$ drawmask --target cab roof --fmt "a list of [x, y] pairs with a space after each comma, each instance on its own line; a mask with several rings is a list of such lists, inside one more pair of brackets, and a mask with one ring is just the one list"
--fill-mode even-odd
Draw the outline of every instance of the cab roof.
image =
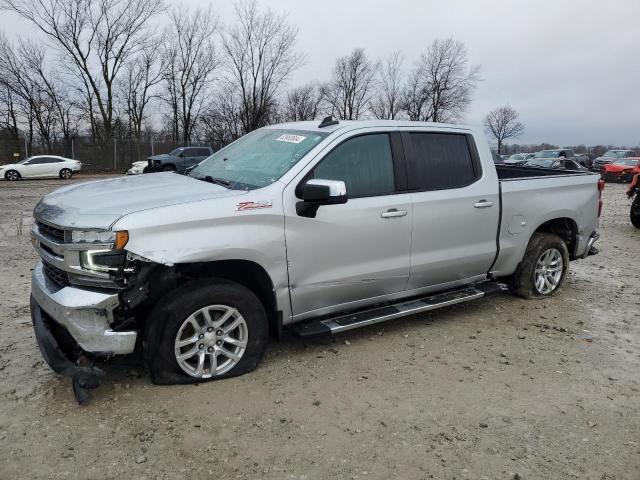
[[408, 127], [406, 128], [417, 127], [429, 127], [441, 129], [472, 130], [470, 126], [430, 122], [423, 122], [404, 120], [341, 120], [336, 124], [323, 127], [320, 127], [321, 120], [290, 122], [270, 125], [263, 128], [272, 129], [284, 129], [332, 133], [338, 131], [344, 132], [362, 128], [380, 127], [395, 128]]

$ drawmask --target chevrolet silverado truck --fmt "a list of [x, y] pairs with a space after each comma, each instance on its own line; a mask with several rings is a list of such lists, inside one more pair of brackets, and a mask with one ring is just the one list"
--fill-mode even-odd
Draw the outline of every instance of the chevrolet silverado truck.
[[59, 374], [71, 377], [78, 401], [87, 399], [87, 389], [97, 386], [103, 373], [93, 361], [140, 351], [154, 383], [165, 384], [204, 381], [234, 376], [253, 370], [261, 360], [270, 332], [278, 337], [286, 326], [303, 336], [335, 333], [483, 297], [507, 285], [513, 294], [526, 298], [553, 297], [565, 280], [570, 262], [595, 253], [603, 183], [593, 172], [496, 165], [482, 131], [461, 126], [403, 121], [338, 121], [328, 118], [322, 121], [281, 124], [255, 130], [219, 151], [184, 176], [168, 172], [72, 184], [45, 196], [35, 208], [32, 241], [40, 257], [32, 276], [31, 312], [37, 341], [46, 362]]

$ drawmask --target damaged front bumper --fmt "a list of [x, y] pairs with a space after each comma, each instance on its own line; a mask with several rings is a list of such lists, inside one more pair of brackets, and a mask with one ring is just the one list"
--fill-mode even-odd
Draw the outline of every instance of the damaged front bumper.
[[113, 313], [119, 302], [117, 294], [81, 288], [67, 287], [60, 288], [45, 276], [40, 260], [34, 269], [32, 277], [32, 291], [30, 304], [32, 320], [37, 343], [45, 361], [58, 374], [69, 377], [73, 380], [74, 392], [78, 401], [84, 404], [88, 399], [87, 389], [96, 388], [105, 373], [93, 366], [80, 365], [85, 353], [103, 357], [133, 353], [136, 343], [137, 331], [114, 331], [109, 327], [113, 320]]
[[132, 353], [135, 347], [137, 335], [137, 331], [113, 331], [110, 326], [114, 321], [113, 312], [119, 305], [118, 293], [106, 293], [97, 290], [85, 288], [78, 288], [69, 286], [61, 288], [47, 278], [44, 273], [42, 262], [40, 260], [34, 269], [32, 277], [32, 296], [36, 304], [54, 321], [66, 329], [83, 351], [104, 355], [116, 355]]

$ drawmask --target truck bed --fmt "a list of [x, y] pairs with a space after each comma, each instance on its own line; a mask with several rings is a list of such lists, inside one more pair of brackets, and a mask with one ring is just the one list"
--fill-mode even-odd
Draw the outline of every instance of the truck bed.
[[501, 216], [499, 231], [499, 255], [492, 271], [497, 276], [511, 273], [513, 268], [523, 257], [527, 242], [522, 239], [529, 239], [537, 228], [548, 220], [562, 218], [571, 219], [575, 222], [579, 237], [575, 251], [569, 254], [576, 256], [583, 253], [589, 235], [597, 229], [597, 215], [599, 198], [598, 183], [600, 174], [587, 171], [549, 169], [534, 167], [496, 165], [500, 188]]

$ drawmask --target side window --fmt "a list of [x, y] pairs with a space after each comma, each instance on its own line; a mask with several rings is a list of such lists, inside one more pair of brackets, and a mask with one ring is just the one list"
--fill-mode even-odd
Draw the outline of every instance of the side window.
[[318, 179], [335, 180], [345, 181], [348, 197], [361, 197], [383, 195], [395, 192], [394, 170], [389, 135], [384, 133], [382, 134], [371, 134], [355, 137], [346, 141], [335, 148], [314, 168], [313, 177]]
[[199, 150], [198, 148], [195, 156], [203, 157], [210, 156], [210, 153], [208, 149], [204, 148], [200, 148]]
[[38, 157], [40, 158], [35, 158], [29, 161], [28, 165], [37, 165], [47, 163], [47, 158], [45, 157]]
[[198, 149], [192, 148], [187, 148], [182, 152], [182, 156], [185, 157], [190, 157], [197, 156], [197, 153]]
[[426, 190], [437, 190], [459, 188], [473, 183], [480, 175], [479, 168], [473, 160], [466, 135], [460, 134], [420, 133], [410, 133], [413, 152], [408, 163], [408, 175], [409, 189]]
[[62, 162], [62, 160], [57, 158], [49, 157], [47, 157], [44, 163], [52, 164], [54, 163], [58, 163]]

